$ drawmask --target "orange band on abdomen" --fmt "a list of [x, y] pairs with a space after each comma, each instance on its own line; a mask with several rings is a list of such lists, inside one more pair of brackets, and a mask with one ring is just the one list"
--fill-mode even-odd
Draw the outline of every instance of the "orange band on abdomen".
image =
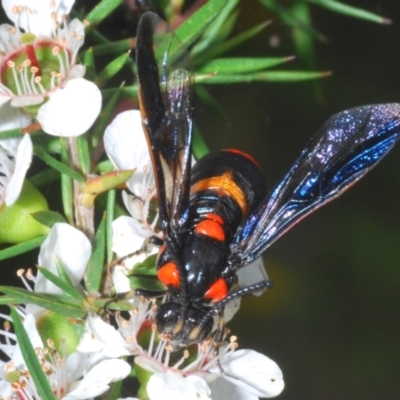
[[247, 215], [249, 211], [249, 207], [247, 199], [245, 194], [239, 186], [235, 182], [233, 178], [232, 172], [227, 172], [219, 176], [216, 176], [204, 179], [199, 181], [192, 185], [191, 192], [198, 192], [208, 190], [212, 190], [216, 192], [221, 197], [225, 195], [232, 197], [236, 201], [240, 208], [243, 216]]

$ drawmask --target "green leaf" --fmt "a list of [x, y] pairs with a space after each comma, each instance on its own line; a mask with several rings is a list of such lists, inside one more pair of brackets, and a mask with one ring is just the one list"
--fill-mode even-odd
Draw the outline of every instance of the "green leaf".
[[40, 211], [32, 214], [31, 214], [34, 219], [44, 225], [50, 228], [52, 228], [55, 223], [65, 223], [67, 222], [65, 218], [60, 214], [58, 212], [50, 211]]
[[100, 310], [105, 310], [103, 309], [122, 311], [132, 311], [132, 304], [126, 302], [127, 298], [125, 299], [124, 297], [123, 301], [110, 301], [113, 299], [96, 299], [93, 304], [94, 308]]
[[52, 168], [48, 168], [48, 169], [43, 170], [33, 176], [29, 178], [29, 180], [32, 184], [34, 186], [38, 188], [42, 186], [46, 186], [53, 182], [60, 180], [60, 173]]
[[107, 393], [108, 399], [109, 400], [116, 400], [121, 398], [121, 393], [123, 386], [124, 382], [125, 381], [121, 379], [120, 381], [114, 382], [110, 384], [110, 388]]
[[107, 194], [106, 228], [106, 236], [107, 244], [106, 242], [107, 256], [107, 262], [108, 266], [111, 262], [113, 257], [112, 245], [113, 247], [113, 234], [112, 223], [114, 220], [115, 209], [116, 197], [116, 189], [112, 190], [109, 190]]
[[[57, 269], [57, 271], [58, 277], [63, 280], [64, 283], [65, 281], [65, 284], [75, 289], [75, 288], [69, 276], [64, 268], [59, 262], [57, 259], [55, 264]], [[84, 298], [81, 293], [77, 296], [80, 297], [81, 295], [83, 299]]]
[[[215, 39], [215, 42], [220, 42], [220, 43], [226, 40], [228, 36], [232, 33], [234, 27], [240, 15], [239, 10], [237, 10], [228, 15], [227, 17], [224, 21], [218, 33], [218, 35]], [[211, 28], [215, 23], [215, 22], [210, 25]], [[206, 31], [203, 36], [207, 35]]]
[[114, 10], [120, 5], [123, 3], [123, 0], [103, 0], [95, 6], [89, 13], [86, 17], [85, 20], [86, 20], [91, 24], [97, 24], [100, 22], [110, 14]]
[[93, 251], [88, 263], [86, 273], [85, 280], [85, 284], [88, 291], [90, 293], [98, 292], [100, 288], [104, 271], [105, 251], [106, 229], [106, 218], [107, 217], [103, 216], [102, 220], [97, 230], [94, 240]]
[[113, 92], [111, 97], [103, 108], [103, 109], [100, 115], [97, 119], [92, 129], [92, 146], [96, 147], [100, 141], [101, 142], [105, 130], [110, 121], [112, 113], [115, 111], [118, 102], [121, 96], [121, 94], [124, 88], [121, 87], [114, 91]]
[[235, 83], [266, 82], [292, 82], [324, 78], [332, 74], [328, 71], [317, 72], [311, 71], [271, 71], [267, 72], [260, 72], [256, 73], [235, 75], [231, 74], [219, 75], [196, 75], [196, 82], [207, 84], [226, 84]]
[[[83, 318], [88, 312], [84, 310], [80, 301], [69, 296], [34, 292], [19, 288], [6, 286], [0, 286], [0, 292], [5, 293], [8, 300], [11, 298], [12, 303], [17, 304], [35, 304], [46, 309], [57, 312], [72, 318]], [[5, 298], [3, 301], [3, 296], [0, 296], [0, 304], [7, 304]]]
[[[42, 267], [38, 267], [38, 271], [42, 273], [44, 277], [55, 285], [63, 291], [64, 293], [76, 298], [81, 298], [83, 301], [84, 297], [79, 291], [74, 288], [70, 280], [66, 281], [65, 279], [65, 275], [61, 278], [53, 273], [47, 269]], [[61, 266], [58, 267], [62, 268]]]
[[281, 20], [288, 25], [293, 28], [297, 28], [302, 29], [308, 31], [314, 35], [317, 39], [321, 41], [326, 42], [326, 37], [314, 29], [311, 25], [307, 25], [298, 20], [287, 7], [283, 6], [279, 0], [260, 0], [261, 3], [274, 13], [278, 15]]
[[[107, 202], [108, 198], [107, 194], [104, 193], [99, 195], [96, 199], [96, 205], [98, 210], [102, 211], [106, 211], [108, 206]], [[115, 203], [114, 211], [114, 219], [115, 219], [121, 216], [127, 216], [127, 211], [117, 203]], [[108, 239], [106, 240], [110, 240], [112, 239]], [[113, 235], [109, 236], [112, 237], [112, 236]]]
[[89, 48], [85, 53], [83, 59], [84, 64], [86, 68], [85, 74], [85, 78], [93, 82], [96, 76], [96, 71], [94, 53], [92, 48]]
[[196, 127], [194, 127], [193, 132], [193, 152], [196, 159], [199, 159], [210, 152], [210, 151], [206, 143], [201, 135], [199, 131]]
[[[314, 49], [315, 35], [309, 30], [296, 27], [292, 27], [292, 33], [293, 41], [296, 49], [296, 53], [299, 57], [302, 68], [309, 70], [316, 70], [317, 68], [316, 58]], [[311, 20], [310, 5], [304, 2], [295, 2], [292, 6], [291, 10], [294, 16], [305, 25], [311, 26], [312, 22]], [[313, 82], [313, 87], [316, 98], [318, 102], [323, 102], [323, 96], [321, 82], [317, 80]]]
[[103, 87], [108, 81], [110, 79], [118, 73], [126, 63], [127, 61], [130, 57], [130, 53], [128, 52], [126, 53], [121, 55], [109, 63], [100, 73], [95, 80], [96, 85], [100, 87]]
[[165, 290], [165, 286], [161, 283], [157, 277], [156, 272], [156, 263], [157, 253], [148, 257], [141, 263], [135, 265], [129, 274], [128, 278], [132, 289], [143, 288], [150, 290], [162, 291]]
[[[314, 40], [314, 35], [308, 30], [303, 29], [295, 26], [296, 27], [292, 27], [292, 35], [296, 49], [296, 53], [299, 55], [302, 65], [307, 69], [315, 69]], [[308, 3], [302, 2], [295, 2], [292, 7], [291, 12], [296, 16], [297, 20], [306, 25], [311, 25], [311, 17]]]
[[104, 55], [119, 54], [127, 52], [127, 51], [135, 48], [136, 42], [134, 38], [127, 38], [129, 39], [124, 39], [117, 41], [109, 43], [101, 44], [93, 46], [92, 50], [95, 56]]
[[205, 51], [200, 54], [193, 56], [194, 63], [202, 63], [206, 60], [209, 60], [234, 48], [253, 37], [265, 29], [269, 22], [265, 22], [253, 27], [246, 31], [228, 40]]
[[[98, 43], [104, 45], [112, 45], [112, 42], [109, 40], [97, 30], [88, 30], [87, 35], [93, 42]], [[135, 73], [135, 64], [133, 60], [134, 59], [127, 59], [126, 64], [128, 68], [133, 72], [131, 73]]]
[[161, 291], [166, 290], [165, 286], [160, 282], [156, 276], [134, 274], [136, 275], [128, 276], [130, 287], [133, 289], [143, 288], [147, 290]]
[[293, 57], [288, 57], [270, 58], [264, 57], [266, 58], [221, 58], [212, 60], [204, 64], [197, 69], [197, 72], [202, 73], [211, 73], [228, 74], [245, 73], [271, 68], [289, 61], [293, 59]]
[[110, 172], [114, 170], [114, 167], [111, 161], [109, 160], [105, 160], [100, 162], [96, 165], [96, 172], [101, 173], [106, 173]]
[[350, 5], [332, 0], [307, 0], [308, 2], [313, 3], [320, 6], [332, 11], [348, 16], [360, 19], [363, 19], [372, 22], [382, 24], [391, 24], [391, 19], [384, 18], [379, 15], [365, 10], [357, 7], [350, 6]]
[[123, 98], [133, 98], [137, 99], [138, 97], [138, 88], [135, 84], [134, 86], [130, 86], [119, 88], [103, 89], [102, 92], [103, 100], [107, 100], [113, 96], [117, 91], [119, 91], [120, 99]]
[[84, 177], [75, 171], [65, 164], [57, 160], [48, 154], [39, 147], [35, 145], [34, 149], [34, 153], [47, 164], [61, 173], [81, 183], [85, 183]]
[[[61, 174], [61, 189], [62, 201], [64, 213], [69, 223], [73, 225], [74, 223], [74, 215], [73, 204], [74, 200], [73, 195], [73, 181], [69, 176], [65, 174]], [[65, 146], [65, 141], [61, 141], [62, 144], [61, 149], [61, 159], [65, 164], [68, 160], [68, 153], [66, 145]]]
[[175, 30], [176, 35], [178, 36], [184, 45], [189, 46], [202, 34], [207, 27], [219, 14], [223, 8], [227, 4], [227, 0], [210, 0]]
[[231, 0], [224, 6], [218, 16], [212, 22], [207, 28], [202, 35], [200, 39], [194, 46], [191, 51], [192, 57], [200, 53], [210, 47], [214, 43], [220, 42], [226, 38], [229, 34], [231, 30], [233, 25], [236, 21], [236, 13], [231, 15], [234, 9], [237, 5], [239, 0]]
[[83, 192], [81, 198], [81, 204], [87, 207], [92, 207], [97, 196], [100, 194], [119, 187], [132, 177], [135, 170], [114, 170], [114, 171], [93, 177], [94, 178], [89, 178], [87, 184], [83, 188]]
[[41, 236], [36, 238], [7, 248], [2, 250], [0, 250], [0, 261], [6, 259], [14, 257], [27, 252], [34, 249], [38, 247], [43, 243], [47, 236]]
[[29, 336], [22, 323], [19, 315], [13, 306], [11, 309], [11, 315], [13, 322], [13, 326], [18, 340], [18, 344], [21, 350], [21, 352], [30, 374], [41, 399], [52, 400], [56, 400], [56, 399], [45, 373], [42, 368], [41, 364], [29, 338]]
[[86, 135], [81, 135], [76, 138], [76, 143], [78, 156], [79, 160], [79, 164], [83, 174], [86, 176], [90, 173], [91, 163], [88, 141], [88, 136]]
[[7, 130], [0, 132], [0, 140], [8, 139], [13, 138], [22, 138], [22, 135], [21, 128], [17, 128], [15, 129]]

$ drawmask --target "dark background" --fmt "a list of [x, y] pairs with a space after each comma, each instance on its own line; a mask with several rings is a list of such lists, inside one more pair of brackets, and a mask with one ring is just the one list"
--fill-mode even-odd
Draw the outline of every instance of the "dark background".
[[[341, 198], [309, 217], [282, 238], [265, 253], [264, 260], [269, 274], [276, 286], [260, 298], [243, 298], [243, 306], [229, 328], [239, 336], [240, 347], [259, 350], [274, 359], [283, 370], [286, 387], [279, 399], [311, 400], [316, 399], [332, 400], [341, 399], [385, 400], [398, 399], [400, 391], [400, 324], [399, 320], [400, 254], [400, 148], [397, 148], [371, 173]], [[211, 150], [227, 147], [237, 147], [247, 151], [256, 157], [265, 170], [268, 187], [272, 189], [290, 167], [309, 138], [328, 117], [339, 111], [359, 105], [400, 101], [399, 81], [400, 65], [400, 3], [392, 0], [346, 0], [351, 4], [373, 11], [393, 20], [393, 25], [383, 26], [342, 16], [317, 7], [311, 8], [315, 27], [327, 36], [329, 43], [316, 45], [318, 69], [332, 71], [334, 75], [321, 81], [323, 100], [316, 99], [313, 83], [267, 83], [214, 86], [208, 88], [228, 114], [224, 118], [197, 100], [195, 120]], [[289, 30], [255, 0], [242, 0], [237, 33], [257, 23], [272, 19], [273, 23], [261, 34], [232, 53], [236, 56], [285, 56], [294, 54]], [[111, 35], [130, 34], [125, 25], [137, 20], [124, 9], [103, 26]], [[271, 49], [269, 42], [272, 35], [279, 35], [281, 46]], [[33, 266], [37, 259], [34, 253], [23, 266]], [[290, 68], [301, 68], [296, 60]]]
[[[264, 261], [275, 287], [260, 298], [245, 298], [238, 316], [230, 325], [233, 333], [238, 334], [240, 347], [257, 349], [275, 360], [283, 370], [286, 387], [280, 399], [342, 399], [387, 400], [400, 398], [400, 346], [399, 302], [400, 270], [400, 216], [398, 211], [400, 199], [400, 149], [396, 148], [379, 166], [341, 198], [312, 215], [283, 237], [264, 254]], [[316, 27], [328, 37], [330, 43], [317, 45], [316, 50], [319, 70], [332, 70], [333, 76], [322, 81], [323, 101], [316, 101], [312, 83], [278, 84], [255, 84], [211, 88], [229, 114], [229, 120], [222, 119], [199, 106], [196, 118], [207, 141], [212, 148], [237, 146], [248, 151], [258, 159], [264, 168], [271, 189], [289, 168], [315, 130], [331, 115], [341, 110], [364, 104], [395, 102], [400, 100], [399, 75], [400, 3], [393, 1], [346, 1], [393, 19], [391, 26], [381, 26], [349, 18], [314, 7], [312, 15]], [[274, 19], [274, 23], [249, 46], [243, 46], [234, 54], [247, 55], [293, 54], [289, 30]], [[257, 1], [245, 1], [241, 20], [244, 25], [271, 18]], [[282, 46], [273, 50], [268, 47], [269, 36], [279, 33]]]

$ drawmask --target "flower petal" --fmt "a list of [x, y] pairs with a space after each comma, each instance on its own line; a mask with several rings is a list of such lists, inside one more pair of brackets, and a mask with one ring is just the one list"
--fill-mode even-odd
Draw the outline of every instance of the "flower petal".
[[[263, 281], [268, 280], [269, 278], [264, 265], [262, 257], [258, 257], [258, 258], [243, 268], [240, 268], [237, 273], [238, 278], [240, 287], [250, 286], [251, 285]], [[260, 290], [260, 291], [253, 293], [253, 295], [259, 296], [266, 290]]]
[[68, 72], [68, 79], [72, 79], [83, 78], [83, 75], [84, 77], [86, 71], [86, 67], [84, 65], [78, 64], [76, 65], [74, 65]]
[[[55, 22], [62, 22], [62, 17], [69, 13], [75, 0], [58, 0], [51, 2], [40, 0], [2, 0], [2, 5], [9, 19], [14, 22], [14, 24], [26, 31], [33, 33], [38, 36], [51, 36], [51, 35], [55, 28]], [[19, 6], [18, 10], [15, 6]]]
[[69, 80], [64, 88], [56, 90], [50, 95], [49, 99], [38, 111], [37, 119], [46, 133], [56, 136], [68, 137], [73, 136], [78, 136], [86, 132], [92, 125], [100, 112], [102, 100], [101, 93], [97, 86], [93, 83], [81, 78]]
[[[35, 316], [29, 313], [24, 318], [23, 325], [29, 336], [31, 343], [34, 348], [43, 348], [43, 343], [37, 330]], [[11, 361], [15, 364], [15, 368], [20, 369], [26, 369], [26, 364], [23, 356], [22, 351], [19, 345], [15, 345], [15, 351], [12, 357]]]
[[[12, 107], [10, 102], [7, 103], [0, 106], [0, 131], [7, 130], [22, 128], [26, 127], [31, 123], [31, 119], [24, 115], [20, 109]], [[6, 99], [3, 96], [2, 99]]]
[[124, 378], [130, 373], [131, 369], [130, 365], [125, 361], [118, 359], [112, 359], [110, 360], [105, 360], [96, 365], [85, 375], [83, 379], [73, 386], [73, 390], [64, 396], [62, 400], [76, 400], [87, 399], [98, 396], [102, 394], [109, 389], [109, 384]]
[[258, 397], [250, 393], [246, 390], [244, 388], [240, 387], [221, 377], [219, 377], [210, 383], [209, 384], [211, 391], [213, 399], [220, 400], [258, 400]]
[[[20, 38], [22, 33], [16, 30], [14, 26], [7, 24], [0, 24], [0, 51], [4, 54], [12, 53], [20, 48]], [[4, 8], [4, 0], [2, 0], [3, 6]]]
[[195, 375], [191, 375], [187, 377], [183, 377], [181, 374], [170, 371], [165, 372], [167, 373], [156, 373], [152, 375], [147, 385], [147, 390], [150, 400], [204, 400], [211, 399], [210, 395], [211, 392], [205, 380]]
[[111, 325], [105, 322], [97, 315], [90, 315], [87, 320], [85, 327], [86, 331], [77, 349], [82, 352], [92, 352], [101, 353], [102, 356], [109, 358], [114, 358], [131, 355], [126, 348], [127, 343], [126, 342], [118, 331]]
[[[57, 275], [57, 262], [64, 268], [74, 286], [78, 285], [84, 274], [92, 250], [90, 242], [86, 236], [80, 231], [65, 223], [55, 223], [49, 235], [43, 243], [40, 250], [38, 261], [39, 265], [47, 269]], [[56, 286], [43, 277], [43, 275], [39, 272], [36, 279], [35, 291], [41, 291], [51, 293], [62, 293], [61, 289]]]
[[141, 113], [137, 110], [131, 110], [120, 113], [106, 129], [104, 137], [104, 144], [106, 152], [113, 163], [116, 169], [137, 169], [127, 184], [132, 193], [144, 200], [145, 200], [150, 191], [154, 191], [155, 185], [154, 176], [147, 141], [142, 127], [141, 118]]
[[18, 198], [25, 178], [26, 173], [31, 164], [32, 160], [33, 148], [31, 140], [29, 134], [25, 134], [22, 140], [20, 141], [15, 159], [15, 168], [12, 176], [8, 183], [6, 190], [5, 200], [5, 204], [8, 206], [12, 205]]
[[[113, 236], [113, 245], [112, 250], [116, 253], [118, 257], [123, 257], [136, 251], [140, 250], [143, 244], [144, 240], [152, 236], [155, 233], [149, 229], [144, 225], [132, 218], [124, 216], [121, 216], [112, 222]], [[139, 254], [128, 259], [125, 264], [128, 268], [139, 262], [144, 261], [151, 253], [140, 252]], [[152, 253], [156, 253], [158, 249], [154, 248]]]
[[[274, 397], [280, 394], [284, 387], [284, 382], [282, 372], [277, 364], [272, 360], [262, 354], [252, 350], [240, 350], [229, 353], [221, 359], [221, 366], [224, 373], [222, 377], [228, 380], [238, 386], [243, 388], [255, 396], [260, 397]], [[214, 367], [211, 371], [218, 372], [218, 368]]]
[[127, 275], [126, 268], [122, 267], [123, 266], [116, 265], [113, 269], [112, 275], [112, 279], [115, 291], [119, 294], [120, 293], [128, 293], [131, 289], [130, 283], [129, 279]]

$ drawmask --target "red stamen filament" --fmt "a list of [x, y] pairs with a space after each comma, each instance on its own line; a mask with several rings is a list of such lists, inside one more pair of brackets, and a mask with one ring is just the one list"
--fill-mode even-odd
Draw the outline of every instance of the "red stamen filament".
[[38, 70], [34, 72], [35, 76], [41, 76], [40, 67], [39, 63], [36, 56], [34, 47], [32, 44], [28, 44], [24, 47], [26, 47], [26, 50], [28, 58], [31, 62], [31, 67], [36, 67], [37, 69]]

